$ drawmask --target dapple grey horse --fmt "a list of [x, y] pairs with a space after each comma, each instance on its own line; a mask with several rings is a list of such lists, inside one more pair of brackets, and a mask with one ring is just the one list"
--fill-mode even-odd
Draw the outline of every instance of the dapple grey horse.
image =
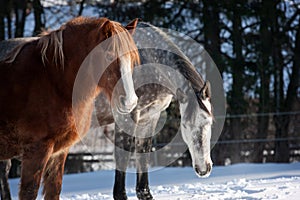
[[[134, 83], [138, 99], [138, 103], [135, 109], [129, 115], [125, 116], [116, 115], [108, 109], [102, 104], [96, 103], [97, 115], [99, 121], [110, 123], [115, 121], [115, 159], [116, 163], [115, 178], [113, 193], [114, 199], [119, 200], [123, 200], [127, 199], [125, 187], [125, 182], [126, 170], [132, 153], [135, 152], [137, 173], [136, 193], [139, 200], [149, 200], [153, 198], [150, 192], [148, 178], [148, 167], [151, 153], [160, 153], [158, 152], [151, 152], [152, 146], [152, 140], [161, 112], [168, 108], [173, 97], [178, 100], [180, 106], [181, 122], [181, 135], [188, 148], [192, 158], [193, 167], [196, 173], [200, 177], [205, 177], [209, 175], [212, 169], [212, 163], [210, 155], [210, 150], [211, 128], [213, 121], [213, 117], [210, 99], [211, 99], [210, 83], [203, 80], [190, 61], [175, 44], [171, 41], [166, 33], [154, 26], [147, 23], [140, 22], [134, 36], [134, 39], [138, 47], [141, 60], [141, 66], [136, 68], [133, 74]], [[171, 163], [163, 163], [165, 166]], [[102, 98], [99, 102], [103, 102]]]

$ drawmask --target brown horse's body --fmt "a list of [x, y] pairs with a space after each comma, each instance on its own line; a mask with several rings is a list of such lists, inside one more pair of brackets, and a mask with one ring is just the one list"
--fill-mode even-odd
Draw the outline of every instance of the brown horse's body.
[[[56, 85], [62, 85], [54, 79], [49, 76], [48, 68], [44, 68], [38, 56], [38, 50], [34, 49], [38, 41], [34, 41], [24, 47], [21, 54], [15, 62], [22, 63], [22, 65], [8, 64], [3, 64], [0, 67], [0, 81], [1, 87], [0, 94], [1, 98], [0, 117], [0, 135], [1, 133], [0, 142], [1, 146], [0, 159], [6, 159], [26, 153], [26, 149], [30, 150], [32, 144], [45, 142], [48, 143], [49, 138], [54, 138], [52, 143], [56, 144], [52, 147], [54, 153], [61, 149], [65, 148], [78, 139], [76, 134], [70, 132], [76, 132], [73, 121], [72, 110], [72, 98], [66, 94], [61, 89], [61, 95], [57, 90]], [[85, 127], [80, 127], [83, 132]], [[88, 110], [82, 110], [84, 114]], [[79, 107], [75, 109], [83, 109]]]
[[[22, 167], [21, 182], [19, 199], [36, 199], [40, 181], [43, 175], [44, 193], [46, 199], [59, 199], [64, 166], [69, 147], [77, 141], [86, 132], [90, 125], [93, 101], [100, 91], [104, 91], [110, 97], [115, 84], [121, 76], [119, 62], [115, 61], [110, 64], [95, 88], [86, 85], [82, 90], [82, 96], [73, 98], [73, 87], [79, 69], [86, 56], [99, 44], [109, 37], [119, 33], [115, 29], [127, 32], [125, 40], [136, 48], [130, 35], [120, 24], [104, 19], [94, 19], [78, 18], [68, 23], [58, 30], [22, 45], [14, 51], [12, 55], [5, 60], [0, 62], [0, 160], [8, 159], [17, 156], [22, 158]], [[138, 60], [137, 52], [129, 54], [133, 63]], [[108, 72], [114, 74], [113, 78], [105, 78]]]

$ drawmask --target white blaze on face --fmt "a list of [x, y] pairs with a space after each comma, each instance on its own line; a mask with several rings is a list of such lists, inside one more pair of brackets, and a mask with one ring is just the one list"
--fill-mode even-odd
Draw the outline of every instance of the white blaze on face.
[[131, 61], [131, 59], [129, 55], [123, 55], [125, 56], [121, 56], [120, 60], [121, 76], [125, 92], [125, 97], [120, 96], [120, 102], [124, 108], [125, 109], [124, 111], [129, 113], [130, 112], [134, 109], [137, 104], [138, 97], [137, 96], [135, 92], [132, 76]]
[[211, 115], [212, 113], [212, 108], [210, 100], [210, 98], [206, 98], [205, 100], [202, 100], [203, 103], [210, 113]]

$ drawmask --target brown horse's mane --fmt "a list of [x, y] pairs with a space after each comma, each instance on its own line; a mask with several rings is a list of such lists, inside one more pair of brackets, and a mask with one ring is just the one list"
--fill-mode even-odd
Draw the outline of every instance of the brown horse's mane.
[[47, 51], [49, 47], [52, 47], [53, 53], [53, 61], [54, 61], [56, 66], [61, 65], [62, 69], [64, 68], [64, 61], [63, 42], [63, 30], [62, 26], [59, 30], [53, 31], [49, 33], [41, 33], [43, 34], [39, 40], [38, 43], [38, 45], [41, 50], [41, 56], [43, 64], [45, 65], [45, 61], [47, 61]]
[[[74, 32], [78, 31], [87, 30], [97, 29], [100, 37], [100, 33], [105, 33], [105, 37], [106, 39], [112, 36], [114, 36], [111, 41], [107, 45], [103, 45], [104, 51], [113, 52], [117, 52], [116, 58], [122, 55], [126, 54], [130, 54], [131, 58], [133, 62], [132, 67], [135, 65], [140, 63], [139, 56], [135, 43], [130, 34], [120, 23], [111, 21], [105, 18], [98, 18], [78, 17], [71, 20], [56, 30], [48, 32], [44, 32], [39, 36], [37, 46], [40, 51], [43, 64], [48, 60], [47, 54], [50, 50], [53, 58], [52, 60], [56, 66], [61, 66], [62, 69], [64, 69], [64, 62], [65, 56], [63, 48], [64, 37], [63, 32], [67, 29], [71, 30]], [[20, 53], [25, 45], [30, 42], [26, 42], [19, 45], [10, 52], [4, 59], [5, 63], [11, 63], [15, 61], [17, 57]]]
[[102, 28], [102, 25], [104, 30], [102, 31], [106, 33], [106, 39], [112, 37], [112, 40], [105, 45], [102, 45], [105, 51], [110, 52], [116, 52], [115, 58], [119, 57], [123, 55], [128, 54], [131, 56], [132, 63], [132, 67], [136, 65], [136, 64], [140, 64], [140, 57], [135, 43], [131, 35], [128, 30], [125, 29], [120, 23], [116, 22], [112, 22], [108, 20], [103, 23], [102, 24], [100, 28]]
[[[63, 67], [64, 60], [63, 43], [62, 29], [61, 29], [49, 32], [43, 32], [38, 38], [38, 44], [37, 46], [41, 49], [42, 61], [45, 66], [45, 61], [48, 60], [47, 57], [46, 53], [50, 45], [53, 49], [53, 59], [56, 65], [60, 64]], [[26, 45], [33, 41], [26, 41], [21, 43], [17, 46], [9, 53], [6, 56], [3, 60], [6, 63], [11, 63], [15, 61], [17, 57]]]

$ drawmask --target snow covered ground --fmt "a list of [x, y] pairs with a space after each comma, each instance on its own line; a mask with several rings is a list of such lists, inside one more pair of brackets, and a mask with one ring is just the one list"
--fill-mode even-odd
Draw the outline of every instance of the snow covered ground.
[[[150, 182], [152, 193], [156, 200], [183, 200], [187, 199], [191, 200], [208, 199], [241, 199], [246, 200], [263, 199], [268, 200], [273, 199], [292, 200], [296, 200], [300, 199], [300, 163], [293, 163], [289, 164], [239, 164], [223, 167], [214, 167], [210, 178], [200, 179], [194, 173], [192, 168], [166, 168], [158, 169], [154, 168], [150, 174]], [[114, 170], [106, 170], [97, 172], [69, 175], [65, 175], [63, 183], [62, 200], [108, 200], [112, 199], [112, 190]], [[127, 193], [130, 200], [135, 200], [135, 174], [129, 173], [127, 177]], [[13, 197], [17, 200], [17, 192], [19, 179], [11, 179], [10, 181]]]

